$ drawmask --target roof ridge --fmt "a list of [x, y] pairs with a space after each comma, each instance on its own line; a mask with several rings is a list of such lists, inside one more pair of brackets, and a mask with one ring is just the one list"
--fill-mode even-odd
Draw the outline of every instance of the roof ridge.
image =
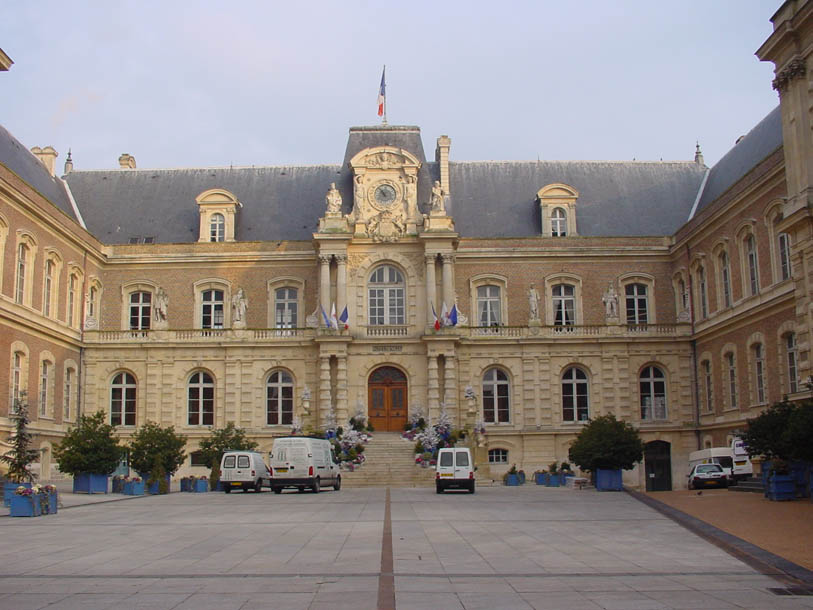
[[449, 161], [450, 164], [483, 164], [487, 163], [496, 164], [517, 164], [521, 163], [528, 164], [560, 163], [599, 164], [618, 164], [662, 165], [673, 164], [696, 166], [695, 160], [667, 160], [663, 161], [653, 160], [647, 160], [643, 161], [635, 160], [577, 160], [489, 160], [467, 161]]
[[295, 168], [320, 168], [324, 167], [333, 168], [342, 168], [342, 163], [332, 164], [328, 164], [324, 164], [280, 165], [216, 166], [180, 167], [162, 168], [125, 168], [93, 169], [74, 169], [68, 174], [103, 172], [112, 173], [116, 172], [127, 173], [152, 172], [189, 171], [232, 170], [270, 169]]

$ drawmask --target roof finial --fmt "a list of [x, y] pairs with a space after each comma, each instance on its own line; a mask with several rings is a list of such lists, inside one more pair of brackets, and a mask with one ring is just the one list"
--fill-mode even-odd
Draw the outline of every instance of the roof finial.
[[64, 164], [64, 175], [67, 175], [72, 172], [73, 168], [73, 164], [70, 147], [69, 149], [66, 160]]
[[705, 166], [704, 159], [699, 143], [697, 140], [696, 145], [696, 150], [694, 160], [697, 165], [701, 166]]

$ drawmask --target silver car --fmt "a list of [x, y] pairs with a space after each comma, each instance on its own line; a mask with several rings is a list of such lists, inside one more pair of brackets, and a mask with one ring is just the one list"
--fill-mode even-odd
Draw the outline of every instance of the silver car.
[[728, 477], [723, 467], [718, 464], [709, 463], [707, 464], [696, 464], [688, 476], [688, 485], [689, 489], [698, 489], [711, 486], [728, 487]]

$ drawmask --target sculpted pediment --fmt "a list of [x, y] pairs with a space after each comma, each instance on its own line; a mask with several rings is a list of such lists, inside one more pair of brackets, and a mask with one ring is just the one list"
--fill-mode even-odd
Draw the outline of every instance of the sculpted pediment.
[[385, 146], [366, 149], [359, 152], [350, 160], [349, 164], [354, 171], [363, 170], [381, 170], [414, 169], [415, 172], [420, 168], [421, 162], [411, 153], [403, 149]]

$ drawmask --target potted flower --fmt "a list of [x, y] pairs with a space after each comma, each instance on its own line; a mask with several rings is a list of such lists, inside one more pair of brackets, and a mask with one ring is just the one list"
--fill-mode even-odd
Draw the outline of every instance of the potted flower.
[[42, 512], [40, 501], [40, 490], [38, 486], [36, 488], [20, 485], [15, 490], [10, 501], [10, 517], [33, 517], [40, 516]]
[[582, 429], [569, 449], [569, 459], [583, 470], [589, 470], [595, 477], [595, 488], [600, 491], [623, 491], [622, 470], [631, 469], [642, 460], [644, 447], [637, 430], [629, 423], [617, 420], [612, 413], [589, 421]]
[[42, 510], [43, 514], [56, 514], [58, 511], [58, 493], [55, 486], [51, 484], [46, 484], [40, 488]]
[[518, 471], [514, 463], [509, 470], [503, 475], [503, 481], [506, 486], [520, 486]]
[[114, 475], [111, 480], [111, 493], [123, 493], [123, 487], [125, 476], [123, 475]]
[[534, 480], [537, 485], [546, 485], [549, 474], [547, 470], [536, 470], [534, 473]]
[[558, 470], [558, 465], [556, 460], [549, 465], [549, 470], [550, 474], [547, 486], [554, 487], [560, 487], [560, 476]]
[[559, 467], [560, 473], [560, 482], [562, 485], [566, 485], [567, 479], [576, 476], [572, 471], [570, 464], [567, 462], [562, 462]]
[[54, 448], [54, 455], [59, 463], [60, 471], [73, 475], [73, 493], [107, 493], [107, 480], [109, 475], [117, 469], [124, 451], [114, 434], [114, 427], [106, 423], [104, 412], [98, 412], [91, 415], [80, 416], [79, 421], [65, 436], [59, 446]]
[[21, 486], [30, 488], [36, 476], [30, 470], [31, 464], [37, 461], [40, 455], [39, 451], [31, 448], [33, 436], [28, 430], [28, 425], [30, 421], [28, 414], [28, 404], [25, 392], [21, 392], [19, 397], [14, 400], [13, 412], [8, 416], [14, 423], [14, 430], [7, 441], [13, 447], [4, 455], [0, 456], [0, 461], [8, 465], [7, 481], [4, 485], [4, 505], [10, 506], [12, 499], [17, 493], [17, 489]]

